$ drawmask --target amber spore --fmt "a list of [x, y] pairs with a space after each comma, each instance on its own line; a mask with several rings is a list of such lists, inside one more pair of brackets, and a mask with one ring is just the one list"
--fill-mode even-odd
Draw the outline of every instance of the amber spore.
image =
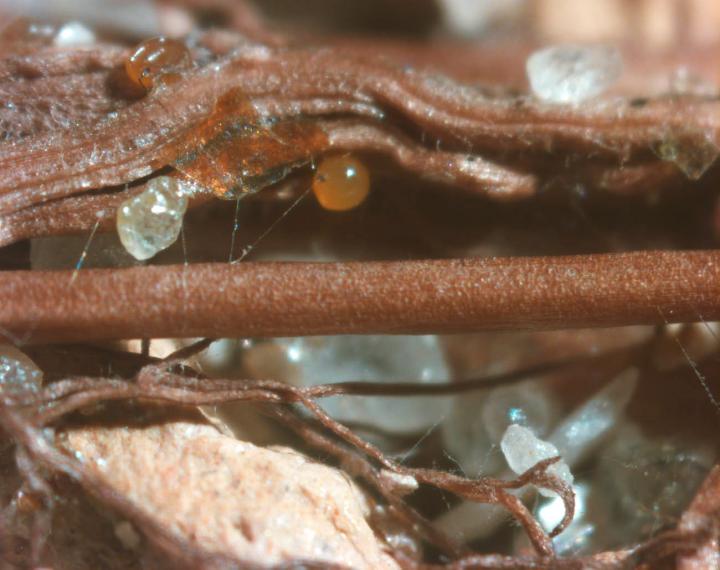
[[234, 88], [221, 96], [217, 101], [212, 112], [205, 121], [191, 129], [185, 137], [180, 154], [175, 163], [176, 168], [198, 184], [212, 190], [216, 196], [225, 199], [236, 199], [243, 195], [255, 192], [280, 181], [294, 169], [308, 164], [327, 147], [327, 135], [310, 119], [277, 120], [271, 117], [260, 117], [242, 90]]
[[192, 57], [185, 44], [178, 40], [160, 36], [143, 41], [125, 61], [125, 70], [131, 81], [147, 90], [151, 90], [161, 78], [165, 81], [175, 81], [181, 76], [181, 72], [192, 67], [193, 63]]
[[338, 155], [328, 157], [322, 160], [318, 166], [313, 183], [313, 191], [318, 201], [324, 209], [335, 211], [344, 211], [352, 209], [363, 203], [369, 194], [370, 186], [370, 176], [367, 167], [355, 157], [350, 155]]

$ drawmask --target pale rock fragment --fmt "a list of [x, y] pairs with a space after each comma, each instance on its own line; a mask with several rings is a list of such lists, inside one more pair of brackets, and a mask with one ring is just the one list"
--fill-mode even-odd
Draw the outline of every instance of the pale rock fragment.
[[[340, 471], [313, 462], [296, 452], [283, 448], [262, 448], [221, 434], [212, 426], [179, 422], [147, 427], [88, 428], [66, 432], [66, 445], [73, 454], [83, 454], [85, 467], [170, 532], [197, 547], [253, 565], [269, 566], [303, 560], [329, 565], [337, 564], [356, 569], [394, 569], [399, 567], [386, 552], [366, 521], [368, 509], [364, 496]], [[99, 466], [98, 459], [104, 459], [104, 468]]]
[[556, 104], [578, 104], [602, 94], [620, 78], [623, 68], [622, 56], [616, 48], [608, 46], [590, 45], [558, 45], [536, 51], [526, 61], [526, 71], [533, 94], [545, 102]]
[[[387, 336], [383, 335], [361, 336], [338, 336], [276, 339], [273, 343], [260, 343], [249, 350], [245, 358], [251, 369], [251, 374], [258, 378], [272, 378], [301, 386], [348, 381], [365, 381], [433, 384], [449, 382], [450, 374], [440, 342], [436, 336]], [[411, 433], [421, 431], [441, 422], [450, 413], [451, 397], [433, 395], [425, 397], [415, 396], [411, 397], [347, 396], [325, 398], [319, 401], [327, 413], [339, 421], [369, 424], [393, 433]]]

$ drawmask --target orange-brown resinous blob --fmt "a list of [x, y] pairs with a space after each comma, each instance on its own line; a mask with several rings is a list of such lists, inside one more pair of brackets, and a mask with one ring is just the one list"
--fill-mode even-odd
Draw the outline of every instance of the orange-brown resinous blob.
[[370, 179], [368, 170], [362, 162], [349, 155], [342, 155], [323, 159], [316, 172], [313, 183], [313, 190], [318, 201], [325, 209], [335, 211], [343, 211], [355, 208], [365, 200], [369, 192], [370, 186]]
[[192, 66], [192, 58], [186, 46], [181, 41], [163, 37], [155, 37], [141, 43], [125, 62], [125, 69], [128, 76], [134, 83], [148, 90], [152, 89], [158, 79], [162, 76], [174, 76], [179, 72]]

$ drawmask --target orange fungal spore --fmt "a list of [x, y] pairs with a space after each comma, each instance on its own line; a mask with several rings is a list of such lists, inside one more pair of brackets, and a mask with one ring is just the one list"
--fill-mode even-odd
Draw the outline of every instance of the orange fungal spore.
[[352, 209], [360, 205], [367, 198], [370, 188], [370, 177], [367, 167], [357, 159], [349, 155], [342, 155], [324, 158], [318, 166], [313, 182], [313, 191], [318, 201], [325, 209], [333, 211], [344, 211]]
[[125, 60], [125, 70], [131, 81], [147, 90], [152, 89], [160, 77], [175, 78], [179, 72], [192, 67], [192, 58], [186, 46], [180, 41], [164, 37], [155, 37], [142, 42], [130, 56]]

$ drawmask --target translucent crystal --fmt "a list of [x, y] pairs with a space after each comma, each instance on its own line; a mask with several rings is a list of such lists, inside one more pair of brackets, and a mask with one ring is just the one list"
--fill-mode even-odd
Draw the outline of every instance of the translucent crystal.
[[[591, 486], [587, 481], [578, 483], [573, 486], [575, 497], [575, 507], [573, 521], [561, 534], [553, 539], [553, 544], [558, 555], [566, 555], [577, 554], [588, 549], [591, 540], [596, 532], [595, 525], [587, 520], [588, 502]], [[542, 501], [535, 512], [536, 518], [547, 533], [551, 532], [563, 519], [565, 512], [564, 501], [558, 496]]]
[[687, 67], [681, 66], [673, 71], [670, 75], [668, 84], [668, 88], [670, 94], [681, 96], [686, 95], [690, 95], [702, 97], [717, 96], [717, 89], [713, 82], [702, 76], [697, 74]]
[[438, 4], [442, 10], [446, 25], [455, 33], [466, 36], [476, 36], [495, 25], [507, 24], [520, 17], [523, 11], [525, 0], [506, 0], [490, 2], [480, 2], [476, 0], [445, 0]]
[[549, 103], [566, 104], [577, 104], [602, 94], [622, 75], [623, 65], [621, 54], [616, 48], [605, 46], [562, 45], [550, 47], [535, 52], [527, 59], [526, 68], [531, 90], [539, 98]]
[[63, 47], [93, 45], [96, 39], [93, 32], [80, 22], [74, 21], [65, 24], [59, 29], [54, 38], [53, 42], [56, 46]]
[[494, 446], [487, 433], [481, 413], [482, 403], [487, 394], [484, 393], [474, 393], [453, 398], [452, 410], [449, 416], [442, 425], [442, 433], [444, 446], [450, 456], [462, 469], [468, 475], [488, 474], [493, 472], [499, 467], [498, 458], [490, 452]]
[[531, 381], [516, 385], [497, 388], [489, 394], [482, 408], [482, 415], [485, 428], [493, 442], [499, 442], [510, 425], [515, 424], [531, 429], [535, 434], [541, 437], [548, 432], [552, 421], [553, 404], [549, 396], [541, 386], [531, 385]]
[[226, 373], [230, 372], [237, 360], [243, 340], [239, 339], [226, 338], [216, 340], [204, 351], [196, 358], [204, 373], [212, 375]]
[[714, 130], [704, 131], [700, 129], [688, 127], [677, 127], [664, 133], [661, 139], [652, 147], [657, 156], [663, 160], [673, 162], [690, 180], [698, 180], [714, 164], [720, 154], [720, 148], [715, 141]]
[[544, 389], [535, 382], [530, 381], [512, 386], [499, 387], [492, 390], [465, 394], [454, 398], [452, 413], [443, 425], [443, 437], [445, 446], [467, 475], [490, 474], [500, 467], [499, 456], [490, 452], [500, 441], [508, 426], [512, 424], [518, 424], [529, 428], [540, 437], [547, 434], [551, 426], [554, 414], [554, 408], [552, 400]]
[[[522, 426], [514, 424], [508, 427], [501, 441], [501, 449], [511, 469], [517, 474], [521, 474], [534, 466], [539, 462], [560, 455], [558, 449], [551, 443], [542, 440], [536, 437], [531, 430]], [[573, 484], [573, 477], [566, 462], [562, 460], [548, 467], [546, 472], [559, 478], [569, 485]], [[539, 488], [540, 493], [548, 497], [553, 497], [557, 494], [549, 489]]]
[[553, 432], [549, 439], [558, 450], [568, 464], [575, 465], [585, 457], [616, 425], [622, 417], [627, 406], [636, 388], [638, 373], [637, 369], [631, 368], [622, 373], [564, 420]]
[[[565, 419], [546, 439], [556, 450], [555, 455], [560, 455], [567, 466], [573, 468], [594, 449], [612, 436], [612, 432], [622, 420], [626, 408], [637, 385], [637, 370], [632, 368], [625, 371], [597, 393]], [[462, 534], [467, 540], [490, 536], [503, 524], [505, 515], [501, 509], [488, 505], [466, 502], [457, 506], [438, 519], [437, 523], [439, 527], [453, 535]]]
[[[253, 376], [279, 379], [302, 386], [349, 381], [374, 381], [419, 383], [423, 384], [448, 382], [450, 374], [437, 336], [422, 336], [337, 336], [279, 339], [271, 343], [260, 343], [249, 350], [244, 359], [250, 366]], [[323, 398], [320, 403], [329, 414], [340, 421], [376, 426], [387, 431], [399, 433], [411, 433], [424, 430], [440, 422], [449, 412], [451, 398], [439, 396], [419, 397], [344, 397]]]
[[703, 448], [678, 438], [650, 438], [643, 435], [639, 428], [627, 424], [601, 454], [595, 476], [595, 486], [618, 522], [610, 534], [611, 542], [605, 546], [609, 547], [643, 540], [670, 521], [676, 520], [687, 507], [717, 458], [715, 452], [709, 448]]
[[11, 395], [29, 392], [33, 393], [38, 391], [42, 385], [43, 373], [29, 357], [13, 346], [9, 345], [0, 345], [0, 394], [5, 395]]
[[146, 260], [172, 245], [177, 239], [181, 230], [184, 216], [187, 206], [187, 196], [192, 190], [191, 186], [173, 177], [160, 176], [148, 182], [144, 191], [122, 203], [117, 212], [117, 227], [120, 240], [127, 251], [137, 259]]

